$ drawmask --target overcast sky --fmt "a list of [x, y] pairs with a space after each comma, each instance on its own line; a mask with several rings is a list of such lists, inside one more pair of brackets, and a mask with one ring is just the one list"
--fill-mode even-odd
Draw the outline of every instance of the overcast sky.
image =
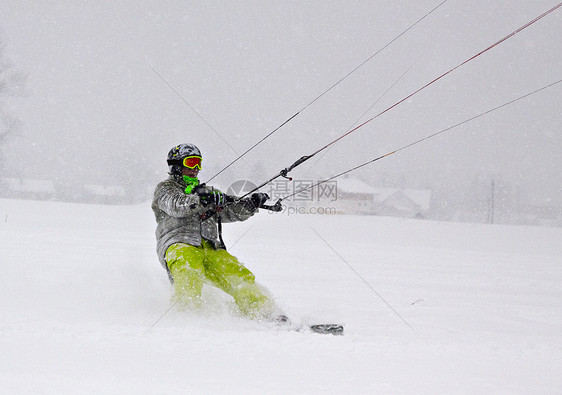
[[[163, 179], [166, 175], [165, 155], [172, 146], [182, 142], [194, 142], [204, 153], [203, 181], [258, 141], [298, 111], [305, 110], [214, 181], [225, 187], [235, 178], [249, 178], [257, 182], [278, 172], [301, 156], [313, 152], [347, 131], [374, 103], [378, 102], [362, 119], [368, 119], [556, 5], [558, 0], [450, 0], [319, 100], [306, 107], [316, 97], [439, 4], [442, 0], [396, 1], [179, 1], [20, 1], [0, 0], [0, 27], [7, 54], [14, 66], [28, 75], [26, 95], [10, 102], [9, 110], [23, 121], [24, 131], [8, 145], [9, 173], [54, 180], [78, 179], [112, 183]], [[293, 171], [294, 178], [328, 177], [479, 114], [562, 78], [562, 7], [495, 48], [458, 69], [333, 146], [312, 169], [308, 163]], [[467, 184], [479, 175], [512, 183], [541, 198], [562, 199], [562, 83], [549, 89], [357, 171], [356, 176], [376, 183], [399, 179], [410, 185]], [[164, 78], [200, 115], [205, 122], [159, 77]]]

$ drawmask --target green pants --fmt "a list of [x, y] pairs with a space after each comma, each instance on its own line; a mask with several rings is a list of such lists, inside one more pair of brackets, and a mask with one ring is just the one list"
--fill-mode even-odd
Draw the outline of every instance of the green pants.
[[242, 313], [253, 319], [266, 318], [273, 312], [273, 302], [255, 282], [255, 275], [226, 250], [216, 249], [204, 239], [200, 247], [179, 243], [171, 245], [166, 251], [166, 261], [174, 282], [175, 295], [180, 306], [186, 308], [196, 308], [202, 305], [201, 292], [204, 283], [209, 283], [225, 292], [233, 297], [235, 302]]

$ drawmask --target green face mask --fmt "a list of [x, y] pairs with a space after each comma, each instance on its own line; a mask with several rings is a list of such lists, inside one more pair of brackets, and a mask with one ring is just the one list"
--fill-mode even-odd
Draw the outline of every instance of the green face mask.
[[198, 178], [189, 177], [185, 175], [182, 175], [183, 179], [186, 185], [185, 193], [187, 194], [191, 194], [194, 187], [195, 187], [200, 184]]

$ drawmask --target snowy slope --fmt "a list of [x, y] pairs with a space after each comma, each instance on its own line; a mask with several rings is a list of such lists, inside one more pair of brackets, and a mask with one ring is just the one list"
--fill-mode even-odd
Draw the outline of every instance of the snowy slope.
[[285, 331], [233, 317], [224, 306], [231, 303], [220, 294], [208, 292], [209, 305], [199, 315], [172, 310], [151, 328], [170, 306], [170, 285], [155, 256], [154, 223], [148, 203], [134, 207], [102, 206], [8, 200], [0, 200], [0, 393], [12, 394], [109, 393], [134, 394], [205, 393], [428, 393], [525, 393], [560, 394], [562, 383], [562, 229], [461, 224], [374, 217], [289, 215], [261, 213], [247, 222], [224, 226], [229, 250], [247, 264], [293, 319], [305, 322], [345, 322], [347, 334], [339, 337]]

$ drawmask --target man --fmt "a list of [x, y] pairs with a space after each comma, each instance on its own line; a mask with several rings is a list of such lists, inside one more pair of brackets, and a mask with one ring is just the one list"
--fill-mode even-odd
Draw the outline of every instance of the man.
[[256, 284], [254, 275], [235, 257], [226, 251], [220, 232], [222, 223], [246, 220], [251, 217], [268, 198], [266, 193], [253, 193], [250, 198], [242, 199], [225, 195], [220, 191], [199, 182], [198, 174], [202, 167], [202, 156], [200, 151], [194, 144], [180, 144], [169, 151], [167, 159], [169, 167], [169, 178], [158, 184], [155, 190], [152, 207], [157, 223], [156, 235], [158, 257], [174, 285], [175, 297], [181, 307], [194, 309], [201, 306], [202, 300], [201, 295], [203, 284], [210, 284], [222, 290], [233, 297], [240, 311], [246, 316], [253, 319], [285, 320], [275, 313], [275, 305], [264, 289]]

